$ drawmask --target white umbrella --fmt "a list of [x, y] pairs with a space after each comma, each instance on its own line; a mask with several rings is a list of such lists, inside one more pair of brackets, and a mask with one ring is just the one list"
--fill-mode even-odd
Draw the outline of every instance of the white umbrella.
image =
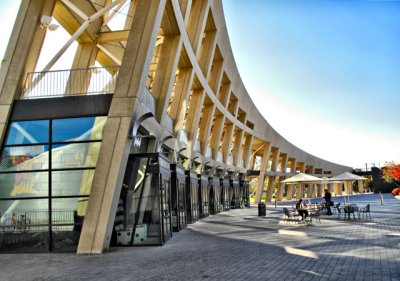
[[[356, 180], [367, 180], [367, 179], [361, 176], [356, 175], [348, 172], [345, 172], [341, 174], [333, 177], [329, 180], [334, 181], [343, 181], [352, 182]], [[348, 204], [350, 203], [349, 199], [349, 194], [347, 194], [348, 196]], [[345, 203], [346, 205], [346, 202]]]
[[343, 181], [347, 181], [362, 180], [367, 180], [367, 179], [361, 176], [356, 175], [348, 172], [345, 172], [341, 174], [333, 177], [329, 180]]
[[322, 181], [323, 180], [319, 178], [314, 176], [302, 173], [300, 173], [287, 179], [282, 181], [282, 183], [290, 184], [301, 183], [321, 183]]
[[320, 178], [310, 175], [302, 173], [300, 173], [287, 179], [282, 181], [282, 183], [289, 184], [300, 184], [300, 187], [302, 187], [302, 184], [305, 183], [321, 183], [322, 181]]

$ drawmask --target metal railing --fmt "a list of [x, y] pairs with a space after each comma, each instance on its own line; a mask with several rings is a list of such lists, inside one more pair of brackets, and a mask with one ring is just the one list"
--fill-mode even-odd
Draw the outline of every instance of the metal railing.
[[21, 96], [22, 99], [41, 98], [66, 96], [114, 93], [116, 78], [118, 76], [119, 66], [109, 66], [107, 67], [96, 67], [76, 69], [61, 70], [40, 72], [32, 72], [28, 73], [25, 82], [23, 92]]
[[[18, 226], [18, 223], [22, 221], [23, 224], [32, 231], [47, 231], [49, 226], [49, 212], [47, 211], [17, 210], [12, 213], [4, 213], [0, 220], [0, 232], [3, 231], [11, 230], [10, 227], [14, 227], [14, 224], [12, 224], [12, 214], [14, 214], [16, 219], [15, 225]], [[52, 222], [53, 228], [57, 228], [59, 230], [72, 230], [74, 225], [74, 212], [71, 210], [53, 210], [52, 213]]]

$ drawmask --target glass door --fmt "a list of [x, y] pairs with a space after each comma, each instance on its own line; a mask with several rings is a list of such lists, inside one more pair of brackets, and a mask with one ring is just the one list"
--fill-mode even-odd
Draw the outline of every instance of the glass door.
[[161, 173], [159, 155], [154, 153], [148, 154], [132, 154], [129, 158], [116, 215], [111, 243], [111, 245], [123, 246], [138, 245], [161, 245], [171, 237], [171, 183], [170, 175], [165, 172]]
[[186, 210], [186, 199], [185, 201], [186, 195], [185, 188], [185, 184], [186, 183], [178, 181], [178, 212], [179, 224], [179, 228], [180, 230], [186, 227], [187, 223]]
[[170, 179], [167, 175], [161, 174], [160, 179], [160, 184], [161, 206], [160, 206], [162, 218], [162, 242], [164, 243], [169, 240], [169, 239], [172, 235], [171, 216], [171, 192], [170, 183], [171, 183]]

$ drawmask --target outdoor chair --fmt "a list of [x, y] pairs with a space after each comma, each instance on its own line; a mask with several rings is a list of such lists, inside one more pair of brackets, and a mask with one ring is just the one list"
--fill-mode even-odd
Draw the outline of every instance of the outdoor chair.
[[355, 219], [355, 208], [352, 206], [346, 206], [343, 208], [344, 212], [344, 220], [346, 219], [350, 219], [350, 215], [353, 214], [353, 218]]
[[319, 206], [319, 208], [321, 212], [322, 213], [326, 214], [327, 211], [325, 203], [320, 203]]
[[321, 223], [320, 216], [321, 211], [320, 209], [316, 209], [316, 210], [310, 213], [309, 215], [311, 222], [314, 217], [315, 219], [315, 221], [319, 221], [319, 223]]
[[340, 208], [340, 204], [342, 203], [339, 202], [335, 204], [334, 205], [331, 209], [334, 213], [337, 213], [338, 212], [337, 209]]
[[371, 219], [370, 208], [370, 204], [367, 204], [366, 207], [362, 208], [359, 209], [359, 214], [358, 212], [359, 218], [360, 220], [360, 216], [362, 213], [364, 219], [364, 216], [369, 217], [370, 221]]
[[300, 217], [297, 211], [292, 211], [292, 212], [287, 209], [288, 208], [283, 208], [283, 209], [285, 216], [285, 221], [287, 222], [291, 221], [298, 222]]
[[341, 215], [345, 216], [344, 209], [342, 208], [340, 208], [340, 203], [338, 203], [335, 207], [336, 211], [337, 209], [338, 219], [342, 218], [341, 217]]

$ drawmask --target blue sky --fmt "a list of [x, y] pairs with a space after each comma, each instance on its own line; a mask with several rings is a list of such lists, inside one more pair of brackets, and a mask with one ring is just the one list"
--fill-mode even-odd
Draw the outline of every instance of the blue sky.
[[[330, 161], [355, 167], [365, 167], [365, 163], [374, 163], [383, 165], [386, 160], [400, 162], [400, 126], [398, 110], [400, 103], [400, 1], [283, 0], [223, 0], [225, 15], [234, 56], [243, 81], [252, 99], [266, 119], [278, 132], [296, 146], [314, 155]], [[2, 35], [7, 38], [11, 32], [19, 1], [0, 1], [0, 23], [3, 28]], [[1, 40], [0, 45], [0, 58], [4, 54], [7, 40]], [[62, 32], [61, 28], [52, 34]]]
[[223, 0], [226, 21], [233, 51], [243, 82], [256, 104], [263, 104], [258, 109], [276, 130], [292, 143], [310, 153], [330, 161], [355, 167], [365, 167], [365, 163], [374, 163], [383, 165], [385, 161], [400, 161], [400, 126], [398, 114], [398, 108], [400, 104], [400, 1], [372, 1], [254, 0], [250, 1], [232, 0]]

